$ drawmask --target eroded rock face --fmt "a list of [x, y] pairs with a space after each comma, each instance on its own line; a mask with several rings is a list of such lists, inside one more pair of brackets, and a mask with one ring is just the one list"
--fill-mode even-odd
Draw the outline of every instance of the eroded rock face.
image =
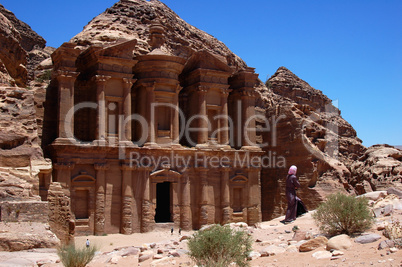
[[17, 19], [15, 15], [10, 11], [6, 9], [0, 4], [0, 41], [2, 45], [0, 47], [0, 85], [25, 87], [29, 81], [34, 79], [35, 73], [35, 69], [40, 62], [50, 57], [50, 53], [52, 52], [52, 48], [45, 49], [46, 41], [34, 31], [33, 31], [29, 25]]
[[376, 146], [369, 147], [361, 157], [351, 165], [353, 179], [350, 184], [360, 187], [363, 182], [368, 182], [373, 190], [386, 190], [387, 188], [394, 187], [402, 189], [402, 151], [396, 148], [386, 145], [374, 145]]
[[258, 89], [262, 100], [258, 104], [266, 118], [270, 121], [271, 130], [261, 135], [262, 141], [269, 144], [263, 148], [267, 154], [275, 155], [277, 162], [282, 157], [285, 163], [281, 165], [277, 164], [264, 169], [261, 182], [263, 203], [275, 203], [268, 205], [263, 205], [263, 219], [267, 220], [283, 214], [287, 206], [285, 195], [285, 183], [288, 168], [292, 165], [298, 166], [298, 176], [302, 186], [298, 191], [298, 195], [305, 203], [309, 209], [314, 209], [329, 194], [339, 191], [355, 193], [354, 189], [349, 186], [348, 182], [351, 176], [349, 165], [363, 153], [365, 149], [352, 126], [340, 116], [340, 111], [332, 105], [331, 100], [320, 91], [315, 89], [284, 67], [280, 67], [277, 71], [268, 81], [266, 88], [262, 83]]

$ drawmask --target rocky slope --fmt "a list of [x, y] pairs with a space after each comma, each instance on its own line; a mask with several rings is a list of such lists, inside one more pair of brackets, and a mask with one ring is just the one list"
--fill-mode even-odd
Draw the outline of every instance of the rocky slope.
[[[263, 149], [268, 153], [274, 153], [278, 159], [282, 155], [286, 160], [287, 167], [293, 164], [298, 166], [298, 174], [302, 186], [299, 190], [298, 194], [304, 201], [308, 208], [313, 209], [329, 194], [339, 191], [355, 194], [361, 194], [375, 190], [383, 190], [390, 187], [400, 187], [402, 179], [402, 164], [400, 151], [394, 148], [381, 146], [375, 146], [368, 149], [364, 146], [351, 125], [341, 117], [339, 110], [333, 106], [331, 100], [320, 91], [315, 89], [284, 67], [280, 67], [274, 75], [267, 81], [266, 86], [262, 85], [258, 88], [262, 98], [258, 104], [261, 111], [268, 118], [278, 123], [272, 124], [275, 128], [275, 137], [271, 132], [262, 136], [263, 141], [276, 141]], [[274, 205], [263, 205], [263, 220], [271, 219], [283, 214], [287, 205], [284, 194], [287, 169], [275, 166], [263, 169], [262, 186], [262, 203], [274, 203]]]

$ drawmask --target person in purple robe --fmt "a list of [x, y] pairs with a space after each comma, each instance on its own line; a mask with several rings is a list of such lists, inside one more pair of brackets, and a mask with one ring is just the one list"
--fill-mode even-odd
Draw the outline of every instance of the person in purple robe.
[[289, 169], [288, 174], [286, 180], [286, 196], [288, 203], [288, 205], [285, 218], [283, 222], [286, 224], [291, 222], [295, 220], [297, 216], [306, 212], [307, 212], [307, 210], [304, 205], [302, 201], [296, 196], [296, 191], [299, 187], [300, 189], [300, 184], [297, 177], [296, 178], [297, 167], [293, 164]]

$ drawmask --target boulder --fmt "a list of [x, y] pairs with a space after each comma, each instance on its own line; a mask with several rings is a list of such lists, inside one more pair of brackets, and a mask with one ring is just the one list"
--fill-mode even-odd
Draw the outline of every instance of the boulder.
[[328, 240], [326, 237], [322, 236], [319, 236], [315, 238], [307, 241], [301, 245], [300, 244], [299, 251], [302, 252], [306, 252], [311, 251], [320, 247], [321, 247], [325, 246], [328, 242]]
[[145, 251], [140, 253], [138, 261], [141, 262], [145, 261], [152, 258], [154, 254], [154, 252], [150, 250]]
[[371, 243], [372, 243], [380, 239], [381, 237], [380, 235], [376, 234], [366, 234], [361, 236], [360, 236], [355, 239], [354, 242], [362, 244]]
[[250, 260], [254, 260], [262, 256], [261, 255], [259, 252], [255, 251], [251, 251], [248, 256], [247, 259]]
[[311, 232], [308, 232], [299, 230], [295, 232], [293, 236], [292, 241], [295, 241], [308, 240], [313, 238], [313, 236]]
[[338, 235], [331, 238], [328, 241], [326, 249], [329, 250], [333, 249], [338, 250], [345, 250], [349, 249], [352, 245], [352, 242], [349, 236], [345, 234], [341, 234], [343, 235]]

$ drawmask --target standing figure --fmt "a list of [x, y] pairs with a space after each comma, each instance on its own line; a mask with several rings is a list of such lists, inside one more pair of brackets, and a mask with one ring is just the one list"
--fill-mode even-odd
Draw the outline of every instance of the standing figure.
[[303, 203], [301, 201], [296, 195], [296, 191], [300, 186], [300, 184], [297, 177], [296, 178], [297, 167], [293, 164], [289, 169], [288, 174], [286, 180], [286, 196], [288, 203], [288, 205], [284, 222], [285, 224], [293, 221], [297, 218], [298, 202], [299, 202], [303, 209], [306, 210]]
[[172, 226], [171, 231], [171, 235], [173, 235], [174, 230]]
[[88, 238], [86, 241], [86, 247], [89, 248], [90, 244], [90, 242]]

